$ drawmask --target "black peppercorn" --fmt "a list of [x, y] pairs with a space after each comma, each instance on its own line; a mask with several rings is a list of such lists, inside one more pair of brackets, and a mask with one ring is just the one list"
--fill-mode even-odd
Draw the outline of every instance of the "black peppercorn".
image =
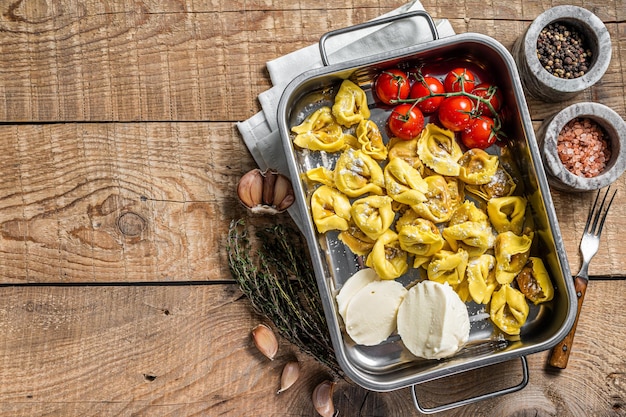
[[576, 78], [585, 74], [588, 69], [588, 62], [592, 58], [592, 54], [581, 34], [575, 28], [559, 22], [548, 24], [540, 33], [537, 42], [537, 56], [542, 66], [554, 76], [562, 78]]

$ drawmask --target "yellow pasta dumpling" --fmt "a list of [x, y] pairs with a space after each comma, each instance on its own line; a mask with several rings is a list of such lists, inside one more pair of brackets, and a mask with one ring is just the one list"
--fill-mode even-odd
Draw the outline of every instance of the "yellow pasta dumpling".
[[491, 155], [481, 149], [469, 149], [459, 160], [460, 170], [459, 177], [462, 181], [468, 184], [476, 184], [474, 185], [486, 184], [490, 182], [495, 174], [499, 165], [499, 158], [495, 155]]
[[465, 279], [454, 289], [457, 294], [459, 297], [463, 302], [467, 302], [471, 300], [471, 296], [469, 290], [469, 284], [467, 280], [468, 279]]
[[495, 237], [492, 229], [488, 222], [481, 222], [468, 221], [461, 223], [452, 225], [444, 228], [441, 234], [453, 250], [457, 251], [460, 247], [467, 252], [472, 257], [481, 255], [494, 246], [495, 241]]
[[470, 221], [473, 222], [483, 222], [488, 223], [489, 220], [487, 214], [482, 210], [477, 207], [472, 201], [466, 200], [459, 206], [455, 209], [449, 220], [448, 225], [449, 226], [460, 224]]
[[544, 264], [541, 258], [534, 257], [530, 257], [526, 265], [523, 267], [521, 272], [517, 275], [516, 280], [518, 286], [521, 292], [532, 302], [536, 305], [540, 303], [552, 300], [554, 293], [554, 288]]
[[388, 195], [396, 201], [403, 204], [410, 205], [414, 205], [427, 200], [425, 194], [428, 190], [428, 185], [417, 170], [412, 167], [405, 161], [399, 158], [395, 158], [388, 162], [384, 170], [385, 187]]
[[468, 287], [469, 293], [474, 302], [481, 304], [488, 304], [492, 295], [498, 284], [495, 277], [495, 272], [496, 260], [494, 256], [489, 254], [483, 254], [481, 256], [469, 259], [466, 271], [466, 279], [468, 283]]
[[341, 85], [335, 97], [334, 103], [332, 107], [332, 113], [338, 123], [346, 127], [350, 127], [360, 122], [365, 119], [369, 119], [370, 113], [367, 102], [367, 97], [365, 93], [360, 87], [349, 80], [344, 80]]
[[376, 123], [370, 120], [362, 120], [358, 125], [356, 129], [357, 140], [360, 145], [360, 149], [366, 154], [377, 160], [385, 160], [388, 154], [388, 150], [383, 141], [382, 135]]
[[388, 230], [378, 238], [366, 260], [366, 266], [373, 268], [382, 279], [396, 279], [408, 271], [408, 255], [406, 251], [402, 250], [399, 243], [397, 234], [393, 230]]
[[521, 271], [528, 261], [534, 233], [519, 236], [510, 231], [508, 231], [497, 235], [494, 247], [495, 255], [497, 263], [496, 266], [496, 279], [501, 284], [510, 284]]
[[383, 170], [374, 159], [359, 150], [348, 149], [341, 154], [335, 166], [334, 173], [334, 181], [337, 189], [350, 197], [358, 197], [364, 194], [369, 193], [380, 195], [384, 195], [384, 177]]
[[338, 239], [344, 243], [354, 254], [362, 256], [368, 254], [373, 247], [376, 240], [375, 239], [371, 239], [359, 228], [355, 224], [350, 224], [348, 229], [339, 233]]
[[446, 180], [451, 201], [451, 207], [454, 209], [458, 208], [465, 200], [464, 186], [463, 182], [458, 180], [458, 178], [454, 177], [445, 177]]
[[388, 146], [388, 156], [389, 162], [395, 158], [401, 158], [420, 173], [420, 175], [424, 176], [424, 166], [417, 153], [417, 138], [409, 140], [404, 140], [393, 136], [389, 141]]
[[417, 154], [425, 165], [432, 169], [437, 173], [446, 176], [458, 176], [460, 172], [461, 168], [458, 162], [463, 153], [455, 138], [454, 132], [440, 127], [429, 122], [423, 130], [418, 140], [417, 147]]
[[293, 143], [300, 147], [316, 151], [337, 152], [345, 147], [345, 139], [342, 127], [336, 122], [331, 113], [331, 107], [325, 106], [310, 114], [299, 126], [294, 126], [291, 130], [297, 134]]
[[371, 239], [376, 239], [382, 235], [386, 231], [387, 231], [393, 222], [395, 215], [391, 205], [392, 199], [388, 196], [371, 195], [359, 199], [353, 202], [351, 210], [351, 217], [356, 226], [360, 229]]
[[433, 256], [427, 268], [427, 276], [429, 280], [441, 283], [447, 283], [456, 289], [463, 281], [465, 277], [465, 273], [469, 257], [467, 253], [462, 249], [456, 252], [443, 249], [433, 255]]
[[314, 168], [310, 170], [305, 173], [305, 177], [309, 180], [315, 182], [330, 186], [331, 187], [335, 187], [334, 182], [334, 172], [322, 166], [320, 167]]
[[511, 231], [518, 235], [522, 233], [524, 225], [526, 205], [527, 202], [525, 198], [518, 196], [507, 196], [505, 197], [499, 197], [490, 199], [487, 203], [487, 212], [491, 222], [496, 231], [500, 233], [508, 231]]
[[440, 223], [448, 221], [454, 212], [454, 205], [455, 201], [453, 200], [448, 187], [448, 183], [444, 177], [439, 175], [432, 175], [425, 178], [424, 179], [428, 185], [428, 190], [426, 194], [426, 201], [411, 206], [412, 209], [421, 216], [436, 223]]
[[351, 205], [349, 199], [339, 191], [326, 185], [322, 185], [315, 190], [311, 197], [311, 209], [314, 222], [319, 233], [324, 233], [330, 230], [338, 230], [340, 231], [347, 230], [349, 225]]
[[428, 220], [420, 217], [412, 210], [408, 210], [398, 220], [395, 225], [400, 243], [401, 248], [409, 253], [419, 256], [421, 261], [425, 262], [436, 253], [444, 247], [444, 241], [439, 230], [435, 224]]
[[523, 294], [519, 291], [509, 285], [504, 285], [492, 295], [490, 307], [490, 317], [493, 323], [501, 330], [505, 333], [511, 335], [519, 335], [522, 327], [527, 319], [529, 311], [529, 307]]
[[511, 176], [501, 164], [498, 164], [496, 171], [488, 183], [479, 185], [472, 184], [468, 184], [464, 187], [467, 191], [485, 200], [488, 200], [494, 198], [512, 195], [516, 188], [516, 184]]

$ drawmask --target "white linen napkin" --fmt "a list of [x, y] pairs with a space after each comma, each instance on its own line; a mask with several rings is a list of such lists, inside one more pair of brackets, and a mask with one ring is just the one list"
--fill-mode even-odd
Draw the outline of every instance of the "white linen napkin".
[[[280, 98], [287, 84], [303, 72], [323, 66], [318, 44], [314, 44], [268, 62], [267, 66], [273, 87], [258, 96], [262, 110], [247, 120], [237, 123], [237, 127], [259, 168], [263, 170], [272, 168], [289, 177], [289, 170], [283, 150], [277, 122], [277, 109]], [[425, 19], [418, 16], [380, 25], [345, 34], [334, 36], [326, 41], [325, 48], [330, 64], [368, 56], [421, 43], [432, 39], [432, 34]], [[398, 8], [379, 17], [381, 18], [424, 9], [419, 0], [413, 0]], [[434, 21], [440, 38], [455, 34], [448, 20], [443, 19]], [[301, 227], [301, 215], [294, 204], [288, 211], [297, 225]]]

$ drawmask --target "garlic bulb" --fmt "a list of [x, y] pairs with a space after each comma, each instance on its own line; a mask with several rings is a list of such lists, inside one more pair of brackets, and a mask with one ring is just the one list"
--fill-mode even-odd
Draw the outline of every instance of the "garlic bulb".
[[237, 190], [238, 196], [242, 204], [248, 208], [251, 212], [261, 214], [275, 214], [283, 212], [292, 205], [295, 200], [293, 188], [289, 179], [285, 176], [272, 169], [262, 171], [259, 169], [253, 169], [242, 176], [238, 183]]
[[281, 386], [277, 393], [278, 394], [285, 391], [293, 385], [297, 380], [299, 376], [300, 371], [300, 367], [299, 362], [295, 361], [291, 361], [286, 363], [283, 369], [281, 377]]
[[313, 392], [312, 396], [312, 400], [315, 408], [319, 415], [323, 417], [335, 417], [335, 410], [332, 396], [333, 398], [334, 387], [336, 383], [328, 380], [325, 380], [316, 386]]
[[278, 341], [272, 329], [267, 326], [263, 324], [258, 324], [252, 331], [252, 335], [255, 345], [261, 353], [271, 360], [273, 360], [278, 350]]

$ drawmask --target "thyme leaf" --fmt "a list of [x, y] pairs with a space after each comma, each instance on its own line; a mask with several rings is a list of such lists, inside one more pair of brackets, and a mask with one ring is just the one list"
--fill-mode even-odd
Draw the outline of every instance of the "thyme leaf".
[[342, 376], [343, 372], [336, 361], [311, 262], [305, 250], [306, 246], [301, 234], [291, 227], [279, 224], [258, 230], [253, 243], [248, 235], [248, 230], [243, 219], [231, 221], [229, 229], [227, 248], [230, 270], [232, 275], [256, 312], [272, 321], [280, 334], [300, 349], [328, 367], [335, 376]]

